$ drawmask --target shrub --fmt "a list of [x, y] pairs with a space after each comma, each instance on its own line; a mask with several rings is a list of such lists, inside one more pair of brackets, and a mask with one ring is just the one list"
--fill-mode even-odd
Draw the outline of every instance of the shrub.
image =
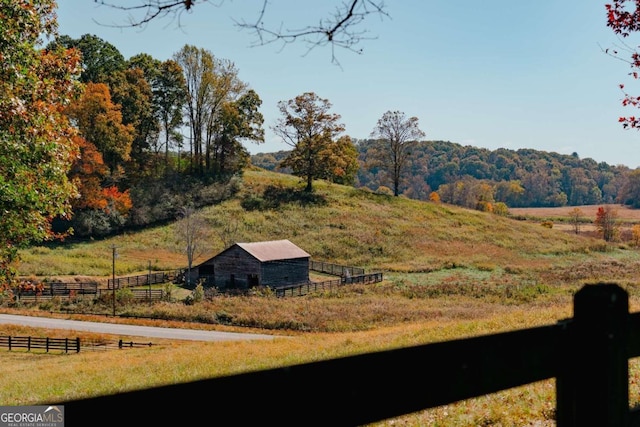
[[191, 296], [193, 300], [195, 303], [203, 301], [204, 297], [204, 290], [202, 282], [200, 281], [192, 292]]

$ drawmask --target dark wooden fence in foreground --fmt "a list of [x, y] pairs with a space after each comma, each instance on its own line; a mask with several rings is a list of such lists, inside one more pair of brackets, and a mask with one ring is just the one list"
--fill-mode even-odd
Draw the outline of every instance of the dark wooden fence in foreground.
[[[359, 426], [551, 378], [556, 378], [556, 422], [558, 427], [620, 427], [640, 424], [640, 411], [629, 408], [628, 358], [640, 356], [640, 313], [629, 314], [627, 293], [615, 284], [586, 285], [574, 296], [574, 317], [551, 325], [509, 332], [358, 355], [336, 359], [222, 377], [59, 403], [65, 406], [67, 426], [84, 425], [89, 417], [115, 410], [127, 417], [119, 417], [118, 425], [199, 425], [205, 423], [212, 425], [342, 426]], [[153, 408], [141, 407], [140, 402], [152, 402]]]

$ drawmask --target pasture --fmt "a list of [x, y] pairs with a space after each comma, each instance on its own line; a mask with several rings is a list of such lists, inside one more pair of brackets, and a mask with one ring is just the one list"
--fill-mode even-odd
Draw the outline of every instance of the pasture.
[[628, 206], [620, 205], [590, 205], [537, 208], [510, 208], [509, 212], [512, 216], [540, 222], [544, 221], [548, 221], [552, 223], [554, 229], [565, 231], [574, 232], [574, 226], [570, 223], [571, 217], [571, 210], [580, 209], [580, 233], [592, 236], [597, 237], [598, 233], [594, 221], [596, 219], [597, 211], [600, 207], [609, 206], [614, 209], [617, 215], [617, 220], [620, 226], [622, 240], [629, 240], [631, 233], [630, 229], [633, 225], [640, 224], [640, 209], [633, 209]]
[[[90, 304], [1, 305], [2, 311], [102, 321], [284, 334], [292, 338], [267, 342], [202, 343], [166, 342], [132, 351], [59, 355], [0, 351], [2, 383], [0, 403], [22, 405], [71, 399], [340, 357], [362, 353], [553, 324], [572, 315], [572, 297], [583, 285], [599, 281], [616, 282], [629, 292], [632, 313], [640, 308], [640, 255], [634, 247], [607, 243], [595, 236], [560, 232], [540, 226], [539, 218], [523, 221], [447, 205], [390, 197], [319, 181], [316, 191], [326, 200], [322, 205], [308, 206], [291, 203], [263, 211], [243, 211], [238, 199], [248, 195], [259, 197], [267, 185], [298, 186], [297, 178], [258, 171], [248, 171], [239, 197], [200, 211], [210, 227], [206, 258], [222, 248], [218, 233], [227, 221], [236, 221], [236, 242], [289, 238], [316, 259], [384, 272], [384, 282], [367, 285], [354, 285], [298, 297], [279, 298], [267, 293], [239, 297], [218, 296], [189, 305], [182, 303], [187, 290], [176, 288], [174, 301], [118, 306], [118, 317], [89, 313]], [[174, 223], [101, 240], [37, 246], [24, 250], [20, 274], [29, 277], [67, 277], [79, 274], [105, 281], [111, 276], [111, 245], [119, 247], [116, 276], [144, 273], [150, 266], [159, 271], [184, 266], [184, 256], [173, 232]], [[554, 426], [554, 380], [548, 380], [378, 423], [397, 426]], [[27, 328], [0, 326], [0, 335], [75, 337], [74, 331], [31, 330]], [[630, 384], [631, 403], [640, 403], [640, 370], [632, 360]], [[47, 370], [33, 369], [47, 362]]]

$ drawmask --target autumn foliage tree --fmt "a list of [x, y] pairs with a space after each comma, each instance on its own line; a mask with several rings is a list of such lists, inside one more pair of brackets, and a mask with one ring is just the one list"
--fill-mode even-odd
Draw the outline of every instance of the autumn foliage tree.
[[281, 162], [280, 166], [291, 168], [293, 174], [306, 179], [305, 192], [313, 192], [313, 180], [327, 178], [327, 171], [332, 171], [336, 173], [340, 170], [347, 172], [351, 166], [349, 161], [344, 163], [344, 155], [358, 156], [356, 151], [350, 152], [345, 144], [347, 140], [335, 138], [346, 129], [340, 121], [340, 115], [330, 112], [332, 104], [326, 99], [321, 98], [313, 92], [307, 92], [291, 100], [278, 102], [278, 107], [282, 115], [272, 129], [276, 135], [280, 136], [284, 142], [293, 148], [288, 156]]
[[114, 185], [103, 186], [105, 181], [109, 175], [109, 169], [104, 163], [101, 154], [93, 144], [79, 136], [74, 139], [79, 149], [80, 154], [75, 160], [69, 173], [69, 177], [75, 184], [78, 190], [79, 196], [72, 201], [74, 217], [66, 221], [58, 221], [58, 226], [62, 229], [71, 227], [80, 234], [87, 234], [104, 235], [123, 225], [133, 204], [128, 190], [121, 191]]
[[71, 212], [70, 201], [77, 191], [66, 175], [78, 151], [72, 140], [75, 131], [62, 111], [76, 94], [78, 76], [80, 72], [78, 52], [60, 46], [54, 49], [42, 49], [43, 37], [53, 37], [58, 33], [54, 0], [0, 0], [0, 211], [0, 288], [11, 283], [15, 274], [15, 263], [18, 259], [18, 248], [22, 245], [55, 237], [51, 224], [55, 216], [68, 216]]
[[[640, 0], [613, 0], [612, 2], [605, 5], [607, 13], [607, 26], [611, 28], [615, 33], [624, 39], [630, 37], [632, 33], [640, 31]], [[622, 60], [628, 63], [630, 67], [629, 75], [636, 80], [640, 77], [640, 57], [639, 46], [631, 46], [626, 44], [618, 48], [607, 49], [606, 52], [617, 58]], [[620, 84], [620, 89], [623, 91], [624, 97], [621, 105], [640, 108], [640, 96], [635, 96], [627, 93], [624, 84]], [[619, 121], [624, 128], [640, 128], [640, 115], [637, 116], [632, 114], [626, 117], [620, 117]], [[621, 56], [626, 54], [628, 57]]]
[[596, 213], [595, 225], [600, 233], [602, 233], [603, 239], [608, 242], [615, 241], [619, 236], [619, 224], [617, 223], [618, 213], [616, 209], [609, 205], [599, 207]]
[[569, 221], [575, 234], [579, 234], [580, 233], [580, 229], [581, 219], [583, 215], [583, 214], [582, 210], [576, 207], [576, 208], [571, 209], [569, 212]]
[[112, 102], [109, 87], [103, 83], [89, 83], [86, 87], [82, 97], [68, 107], [67, 113], [76, 125], [84, 138], [96, 146], [110, 170], [112, 177], [115, 177], [120, 166], [129, 159], [134, 135], [134, 128], [132, 124], [127, 125], [123, 124], [121, 106]]

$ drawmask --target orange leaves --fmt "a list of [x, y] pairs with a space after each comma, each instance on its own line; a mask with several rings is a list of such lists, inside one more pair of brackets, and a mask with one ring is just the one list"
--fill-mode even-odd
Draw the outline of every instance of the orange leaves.
[[130, 198], [129, 190], [121, 192], [114, 186], [110, 186], [112, 187], [103, 188], [102, 193], [107, 204], [107, 206], [104, 210], [109, 214], [111, 209], [115, 209], [119, 214], [126, 215], [132, 206], [132, 202]]
[[81, 98], [69, 106], [66, 113], [76, 122], [81, 134], [98, 149], [111, 169], [115, 170], [120, 163], [129, 159], [134, 133], [134, 126], [122, 124], [122, 115], [119, 105], [112, 102], [108, 86], [101, 83], [88, 83]]

